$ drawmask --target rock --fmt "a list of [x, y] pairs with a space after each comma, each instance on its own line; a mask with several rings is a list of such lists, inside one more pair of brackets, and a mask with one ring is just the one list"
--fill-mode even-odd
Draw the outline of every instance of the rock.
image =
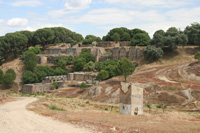
[[112, 87], [107, 87], [105, 90], [106, 95], [107, 93], [110, 94], [112, 89], [114, 88]]
[[88, 93], [89, 96], [97, 96], [101, 94], [103, 88], [100, 86], [95, 86], [91, 87]]
[[95, 94], [96, 96], [101, 94], [103, 88], [100, 86], [98, 86], [95, 91]]
[[120, 88], [119, 88], [113, 93], [112, 94], [111, 96], [113, 97], [116, 97], [120, 95]]

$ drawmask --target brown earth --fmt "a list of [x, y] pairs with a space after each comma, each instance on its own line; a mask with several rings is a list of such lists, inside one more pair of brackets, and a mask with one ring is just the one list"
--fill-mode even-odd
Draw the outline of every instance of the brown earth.
[[[114, 105], [114, 107], [110, 104], [94, 102], [85, 100], [81, 100], [77, 98], [58, 98], [52, 97], [50, 98], [42, 98], [38, 101], [30, 105], [30, 110], [31, 110], [37, 113], [48, 117], [52, 117], [61, 121], [81, 126], [88, 127], [95, 132], [103, 132], [107, 133], [114, 132], [127, 133], [132, 132], [153, 133], [157, 132], [161, 133], [168, 132], [177, 132], [184, 133], [191, 132], [196, 133], [200, 131], [200, 126], [199, 128], [200, 120], [199, 113], [186, 113], [174, 111], [170, 108], [166, 109], [164, 113], [161, 109], [157, 109], [153, 106], [150, 113], [149, 113], [147, 108], [144, 109], [144, 115], [140, 116], [135, 116], [123, 115], [119, 114], [119, 105]], [[53, 104], [60, 108], [65, 109], [65, 111], [51, 110], [49, 106]], [[111, 110], [112, 107], [112, 112]]]

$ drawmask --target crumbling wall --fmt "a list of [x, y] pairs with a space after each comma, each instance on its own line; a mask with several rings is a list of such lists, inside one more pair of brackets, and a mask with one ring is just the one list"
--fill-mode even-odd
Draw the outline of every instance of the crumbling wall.
[[24, 84], [21, 91], [22, 91], [23, 94], [30, 94], [39, 92], [43, 92], [47, 91], [51, 89], [51, 83], [44, 83], [46, 84], [41, 83], [38, 83], [34, 84]]
[[74, 73], [69, 73], [67, 76], [68, 80], [84, 81], [88, 80], [92, 80], [96, 79], [96, 76], [97, 75], [84, 73], [78, 72]]
[[117, 47], [118, 45], [118, 48], [120, 44], [113, 41], [108, 41], [104, 42], [98, 42], [96, 45], [96, 47], [105, 47], [103, 48], [108, 47]]
[[127, 46], [131, 46], [131, 41], [120, 41], [120, 46], [122, 47]]
[[62, 49], [59, 49], [55, 48], [53, 49], [48, 49], [46, 50], [47, 54], [62, 54]]
[[122, 82], [121, 84], [120, 97], [120, 113], [122, 114], [135, 115], [133, 114], [138, 115], [142, 115], [143, 113], [143, 88], [141, 88], [137, 86], [134, 84], [130, 83], [126, 83]]

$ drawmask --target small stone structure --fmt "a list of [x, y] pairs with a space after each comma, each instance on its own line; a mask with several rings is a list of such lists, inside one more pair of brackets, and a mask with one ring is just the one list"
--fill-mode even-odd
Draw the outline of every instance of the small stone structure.
[[51, 83], [43, 83], [45, 84], [41, 83], [37, 83], [35, 84], [24, 84], [21, 91], [23, 94], [30, 94], [39, 92], [43, 92], [47, 91], [51, 89]]
[[143, 88], [136, 86], [136, 84], [131, 83], [127, 83], [121, 82], [120, 99], [120, 112], [121, 114], [134, 115], [142, 115], [143, 113]]

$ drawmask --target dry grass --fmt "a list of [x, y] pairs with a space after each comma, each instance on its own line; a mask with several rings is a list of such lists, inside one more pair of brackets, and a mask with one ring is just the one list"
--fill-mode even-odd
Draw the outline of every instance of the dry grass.
[[[76, 124], [94, 129], [97, 131], [107, 132], [111, 132], [115, 130], [118, 132], [138, 132], [136, 131], [145, 132], [153, 132], [151, 133], [160, 132], [199, 132], [200, 130], [199, 123], [200, 125], [200, 119], [199, 114], [195, 116], [186, 113], [169, 110], [163, 114], [161, 109], [157, 111], [154, 109], [151, 114], [148, 113], [148, 109], [146, 107], [144, 115], [140, 116], [133, 116], [123, 115], [119, 114], [119, 105], [114, 105], [112, 112], [111, 109], [112, 105], [110, 104], [87, 101], [76, 98], [42, 98], [37, 102], [32, 104], [31, 110], [43, 115], [52, 117], [59, 120]], [[55, 104], [61, 107], [67, 111], [58, 111], [49, 109], [49, 104]]]

